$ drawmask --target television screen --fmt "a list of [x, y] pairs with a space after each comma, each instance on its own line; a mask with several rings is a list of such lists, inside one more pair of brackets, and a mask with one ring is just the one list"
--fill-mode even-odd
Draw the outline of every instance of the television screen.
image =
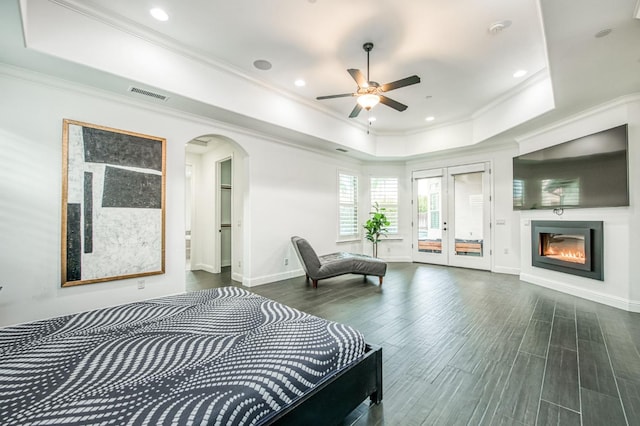
[[514, 210], [608, 207], [629, 206], [627, 151], [628, 147], [627, 124], [513, 158], [513, 206]]

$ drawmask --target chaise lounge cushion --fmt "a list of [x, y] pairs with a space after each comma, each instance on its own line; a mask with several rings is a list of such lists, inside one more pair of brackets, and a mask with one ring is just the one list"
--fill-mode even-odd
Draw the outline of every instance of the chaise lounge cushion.
[[371, 275], [380, 277], [380, 284], [382, 284], [382, 278], [386, 273], [387, 264], [383, 261], [379, 259], [364, 255], [344, 252], [331, 253], [326, 255], [318, 256], [306, 239], [294, 235], [291, 240], [301, 262], [307, 276], [313, 280], [314, 287], [317, 287], [317, 280], [329, 278], [345, 274], [352, 274]]

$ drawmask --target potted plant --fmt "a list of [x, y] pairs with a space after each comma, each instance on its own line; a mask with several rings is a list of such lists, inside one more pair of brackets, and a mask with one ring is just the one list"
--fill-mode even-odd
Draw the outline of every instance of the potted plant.
[[363, 226], [366, 230], [366, 235], [367, 240], [371, 241], [373, 245], [373, 257], [377, 257], [377, 245], [381, 237], [385, 236], [388, 231], [387, 227], [391, 224], [390, 223], [385, 214], [385, 208], [380, 208], [377, 202], [372, 206], [374, 211], [370, 212], [371, 217]]

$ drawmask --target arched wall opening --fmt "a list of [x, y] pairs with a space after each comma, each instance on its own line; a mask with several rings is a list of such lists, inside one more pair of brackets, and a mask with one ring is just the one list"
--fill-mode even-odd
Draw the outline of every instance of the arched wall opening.
[[232, 279], [241, 282], [243, 278], [245, 229], [243, 225], [248, 191], [247, 166], [248, 154], [234, 139], [218, 134], [209, 134], [196, 137], [188, 142], [185, 149], [185, 270], [201, 270], [213, 273], [229, 272]]

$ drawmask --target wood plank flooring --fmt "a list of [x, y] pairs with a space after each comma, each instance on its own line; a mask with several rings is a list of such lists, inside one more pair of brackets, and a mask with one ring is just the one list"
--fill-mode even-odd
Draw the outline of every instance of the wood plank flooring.
[[[381, 289], [375, 276], [364, 282], [361, 276], [344, 276], [320, 281], [316, 290], [301, 277], [247, 289], [319, 317], [352, 325], [363, 333], [367, 341], [383, 347], [384, 399], [380, 405], [368, 407], [364, 402], [344, 421], [344, 425], [607, 425], [640, 425], [640, 314], [626, 312], [519, 281], [517, 277], [480, 271], [410, 263], [391, 263]], [[231, 280], [228, 270], [218, 275], [195, 270], [187, 273], [187, 291], [240, 284]]]

